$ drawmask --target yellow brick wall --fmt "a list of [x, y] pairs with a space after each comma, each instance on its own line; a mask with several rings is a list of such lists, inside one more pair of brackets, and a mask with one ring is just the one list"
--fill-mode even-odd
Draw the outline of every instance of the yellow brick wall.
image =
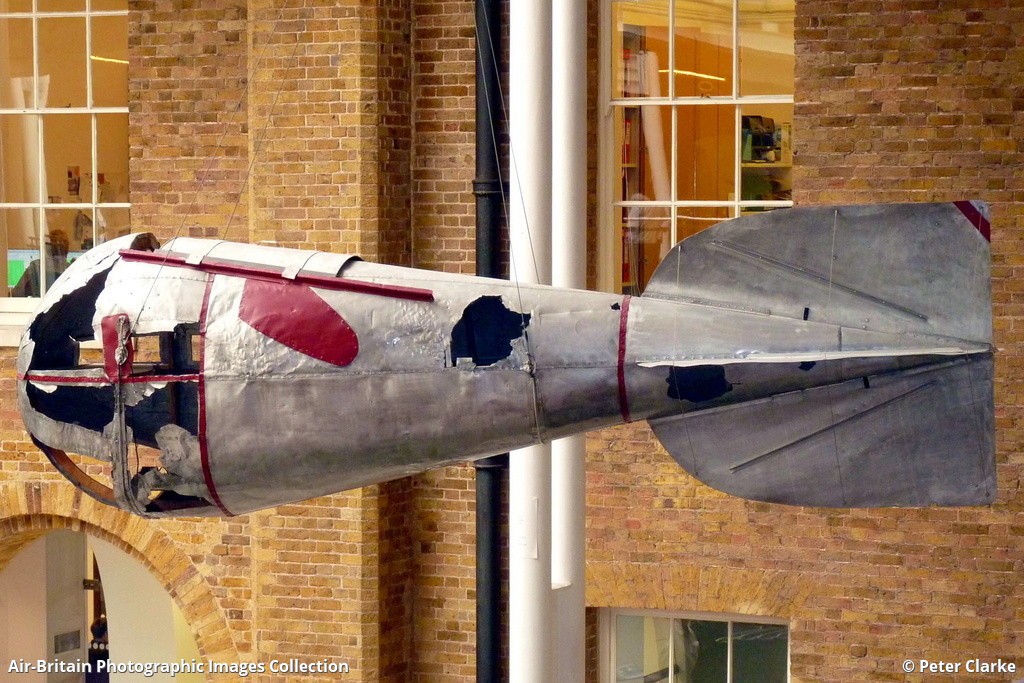
[[413, 0], [415, 27], [412, 34], [413, 92], [412, 202], [416, 209], [413, 219], [413, 263], [416, 267], [466, 273], [474, 273], [475, 218], [472, 185], [475, 170], [474, 153], [474, 2], [467, 0], [440, 3], [429, 0]]
[[[284, 8], [268, 3], [133, 3], [130, 16], [131, 132], [131, 194], [133, 229], [153, 231], [162, 239], [185, 234], [355, 252], [378, 261], [408, 264], [410, 249], [409, 6], [400, 0], [384, 3], [296, 2]], [[267, 662], [272, 658], [327, 659], [350, 664], [352, 681], [407, 680], [411, 658], [412, 624], [410, 529], [412, 481], [395, 482], [228, 520], [144, 521], [101, 506], [67, 486], [29, 442], [20, 425], [14, 394], [14, 351], [0, 351], [0, 565], [29, 540], [50, 528], [73, 528], [110, 540], [145, 563], [167, 588], [193, 626], [202, 654], [210, 659]]]
[[[798, 203], [928, 200], [976, 197], [992, 202], [997, 344], [998, 503], [983, 509], [842, 512], [754, 504], [712, 492], [681, 472], [643, 424], [603, 430], [588, 437], [588, 605], [740, 613], [790, 619], [794, 681], [906, 680], [897, 667], [904, 658], [1020, 656], [1024, 624], [1021, 470], [1017, 267], [1024, 194], [1018, 134], [1024, 122], [1019, 83], [1021, 11], [1002, 1], [977, 9], [931, 0], [887, 5], [798, 0], [795, 198]], [[458, 272], [473, 271], [473, 3], [392, 0], [378, 3], [313, 1], [232, 3], [131, 4], [131, 195], [134, 226], [168, 238], [182, 226], [189, 233], [360, 253], [369, 259]], [[464, 466], [230, 520], [143, 522], [76, 496], [26, 440], [15, 407], [13, 353], [2, 351], [0, 363], [0, 565], [25, 542], [53, 527], [80, 529], [112, 541], [148, 565], [190, 618], [204, 656], [264, 662], [272, 656], [329, 657], [352, 665], [350, 680], [470, 681], [474, 670], [474, 473]], [[588, 679], [596, 678], [597, 611], [588, 610]], [[597, 77], [596, 0], [591, 3], [591, 84]], [[596, 101], [592, 93], [591, 150], [596, 149]]]
[[[854, 511], [805, 509], [745, 502], [709, 490], [683, 474], [643, 424], [592, 433], [588, 449], [588, 601], [589, 605], [722, 612], [780, 617], [790, 620], [793, 681], [960, 680], [949, 676], [906, 677], [900, 668], [904, 659], [1016, 661], [1022, 668], [1024, 599], [1019, 581], [1024, 553], [1024, 498], [1021, 493], [1020, 364], [1018, 244], [1024, 223], [1023, 149], [1016, 133], [1024, 123], [1019, 70], [1024, 9], [1000, 2], [980, 6], [931, 0], [895, 4], [798, 0], [794, 194], [797, 204], [981, 199], [992, 203], [993, 281], [997, 353], [996, 390], [998, 501], [987, 508]], [[1004, 674], [969, 680], [1008, 680]]]

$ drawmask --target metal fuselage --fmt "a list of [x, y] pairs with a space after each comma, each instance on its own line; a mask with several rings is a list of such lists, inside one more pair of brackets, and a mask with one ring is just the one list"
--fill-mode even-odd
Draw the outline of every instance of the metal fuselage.
[[[961, 331], [953, 315], [949, 333], [932, 329], [942, 315], [920, 313], [821, 276], [762, 253], [785, 241], [754, 243], [744, 222], [708, 234], [700, 259], [686, 265], [678, 248], [650, 296], [636, 297], [546, 287], [365, 263], [349, 256], [182, 238], [155, 252], [139, 249], [139, 235], [102, 244], [75, 262], [47, 294], [23, 339], [19, 360], [19, 403], [29, 431], [59, 469], [94, 496], [141, 514], [238, 514], [387, 480], [616, 423], [702, 411], [805, 390], [869, 379], [966, 356], [991, 357], [984, 316], [974, 316]], [[751, 281], [771, 276], [791, 292], [770, 307], [737, 305], [727, 291], [733, 277]], [[112, 488], [89, 484], [62, 450], [113, 461]], [[158, 449], [159, 461], [133, 472], [127, 456], [132, 444]], [[875, 420], [914, 389], [854, 408]], [[101, 340], [103, 367], [81, 364], [79, 341]], [[824, 431], [810, 423], [779, 441], [786, 449]], [[691, 442], [672, 433], [673, 456], [688, 467]], [[692, 295], [681, 285], [685, 272], [710, 283]], [[981, 272], [987, 253], [974, 249], [964, 272]], [[962, 221], [954, 208], [936, 205], [929, 210]], [[956, 224], [954, 234], [977, 242], [974, 232]], [[878, 226], [878, 219], [856, 208], [851, 214]], [[710, 258], [731, 259], [709, 271]], [[159, 347], [146, 356], [146, 340]]]
[[[26, 335], [19, 361], [21, 407], [31, 433], [43, 446], [117, 460], [117, 424], [123, 418], [125, 440], [160, 449], [163, 459], [156, 471], [125, 486], [140, 513], [153, 489], [168, 489], [208, 501], [222, 513], [237, 514], [420, 472], [439, 465], [493, 454], [563, 435], [680, 409], [679, 401], [668, 398], [665, 369], [639, 368], [629, 354], [630, 317], [649, 303], [617, 295], [565, 290], [371, 264], [340, 256], [318, 265], [308, 252], [225, 244], [183, 239], [167, 246], [170, 253], [205, 256], [201, 263], [171, 263], [119, 253], [131, 243], [127, 237], [94, 250], [51, 291]], [[104, 321], [125, 315], [135, 353], [118, 380], [111, 371], [78, 363], [78, 354], [50, 350], [91, 328], [109, 364], [116, 344], [104, 331]], [[375, 286], [369, 291], [319, 288], [285, 277], [265, 277], [265, 267], [286, 272], [298, 256], [307, 272]], [[162, 358], [143, 358], [142, 347], [154, 337], [160, 340]], [[78, 323], [66, 322], [71, 307], [77, 308]], [[113, 395], [123, 393], [121, 409]]]

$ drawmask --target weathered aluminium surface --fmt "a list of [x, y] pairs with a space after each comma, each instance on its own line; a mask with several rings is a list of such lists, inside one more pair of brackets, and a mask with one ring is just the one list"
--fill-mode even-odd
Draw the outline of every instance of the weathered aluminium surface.
[[[33, 439], [62, 473], [91, 496], [141, 515], [232, 515], [357, 487], [616, 423], [646, 419], [671, 455], [689, 472], [717, 489], [756, 500], [837, 507], [986, 504], [994, 498], [992, 331], [987, 208], [977, 202], [800, 208], [753, 215], [719, 224], [682, 242], [668, 254], [641, 297], [553, 288], [365, 263], [351, 256], [183, 238], [159, 247], [150, 235], [132, 235], [100, 245], [73, 263], [46, 295], [22, 339], [18, 369], [19, 406]], [[89, 478], [69, 452], [111, 462], [111, 485]], [[103, 364], [83, 364], [80, 344], [93, 340], [102, 346]]]

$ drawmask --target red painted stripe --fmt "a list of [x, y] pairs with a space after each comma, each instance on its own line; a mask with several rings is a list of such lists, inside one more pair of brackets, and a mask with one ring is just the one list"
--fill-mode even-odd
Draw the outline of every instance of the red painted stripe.
[[392, 298], [428, 302], [435, 301], [432, 290], [385, 284], [312, 274], [300, 273], [293, 280], [282, 277], [282, 270], [227, 262], [214, 259], [207, 259], [198, 264], [187, 264], [184, 257], [175, 254], [133, 250], [121, 250], [120, 255], [127, 261], [143, 262], [173, 267], [180, 267], [212, 274], [221, 274], [259, 280], [297, 282], [323, 289], [341, 291], [349, 291]]
[[107, 386], [113, 384], [108, 379], [96, 377], [72, 376], [50, 375], [31, 372], [25, 374], [18, 374], [18, 381], [28, 381], [51, 384], [69, 385], [80, 384], [86, 385]]
[[618, 395], [620, 411], [623, 418], [627, 423], [632, 421], [629, 410], [625, 373], [625, 366], [628, 311], [631, 297], [624, 295], [620, 308], [617, 373], [618, 385]]
[[[113, 383], [106, 378], [79, 376], [50, 375], [30, 371], [28, 374], [18, 374], [19, 381], [30, 381], [40, 383], [63, 385], [82, 385], [109, 386]], [[129, 384], [138, 384], [168, 382], [186, 382], [199, 380], [199, 374], [188, 374], [176, 375], [171, 374], [167, 375], [139, 375], [122, 378], [120, 383]]]
[[207, 439], [207, 415], [205, 391], [206, 379], [205, 352], [208, 308], [214, 276], [208, 275], [200, 313], [199, 328], [198, 362], [200, 370], [198, 380], [198, 438], [204, 479], [211, 497], [218, 508], [228, 516], [235, 516], [232, 512], [226, 508], [220, 498], [215, 486], [211, 472]]
[[987, 241], [991, 241], [990, 234], [990, 223], [976, 206], [970, 201], [956, 201], [954, 204], [974, 227], [976, 228]]

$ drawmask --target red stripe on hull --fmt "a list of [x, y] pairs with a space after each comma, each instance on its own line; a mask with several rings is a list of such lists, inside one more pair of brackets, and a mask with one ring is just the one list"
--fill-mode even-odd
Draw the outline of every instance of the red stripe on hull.
[[625, 373], [625, 366], [628, 312], [631, 296], [624, 296], [620, 308], [620, 314], [618, 344], [618, 360], [617, 365], [618, 395], [620, 412], [625, 422], [632, 422], [629, 409]]
[[120, 250], [120, 255], [125, 261], [141, 262], [170, 267], [179, 267], [208, 273], [241, 277], [253, 280], [264, 280], [278, 282], [297, 282], [323, 289], [354, 292], [400, 299], [427, 302], [434, 301], [433, 291], [425, 289], [386, 284], [306, 273], [298, 273], [293, 280], [284, 277], [281, 270], [227, 262], [209, 259], [197, 264], [188, 264], [184, 257], [175, 254], [134, 250]]
[[214, 276], [208, 276], [200, 313], [199, 330], [200, 335], [199, 340], [198, 358], [200, 370], [198, 381], [198, 438], [200, 450], [201, 462], [205, 483], [212, 499], [218, 508], [228, 516], [235, 516], [232, 512], [226, 508], [220, 498], [215, 486], [211, 471], [207, 441], [207, 423], [205, 390], [206, 380], [205, 352], [207, 320], [209, 303]]
[[987, 241], [991, 241], [990, 234], [990, 223], [976, 206], [970, 201], [956, 201], [954, 204], [980, 233]]
[[[105, 378], [55, 375], [48, 375], [29, 371], [29, 373], [17, 375], [19, 380], [46, 384], [108, 386], [112, 385], [111, 381]], [[199, 381], [199, 374], [194, 374], [172, 375], [140, 375], [124, 377], [119, 382], [125, 384], [134, 384]]]

